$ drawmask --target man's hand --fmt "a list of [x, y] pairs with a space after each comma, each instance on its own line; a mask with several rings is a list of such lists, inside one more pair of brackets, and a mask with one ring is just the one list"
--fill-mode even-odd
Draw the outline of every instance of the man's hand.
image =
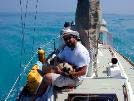
[[86, 68], [88, 67], [84, 66], [75, 71], [70, 71], [69, 73], [71, 77], [78, 77], [82, 76], [86, 74]]
[[74, 74], [75, 72], [74, 71], [70, 71], [69, 74], [70, 77], [74, 78], [75, 77]]
[[61, 74], [62, 72], [62, 71], [57, 65], [55, 69], [56, 73]]

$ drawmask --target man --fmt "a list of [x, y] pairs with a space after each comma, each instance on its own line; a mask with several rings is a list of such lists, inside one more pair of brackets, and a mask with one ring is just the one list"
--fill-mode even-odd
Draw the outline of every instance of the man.
[[110, 65], [112, 66], [108, 67], [107, 68], [107, 76], [115, 78], [122, 78], [122, 76], [120, 68], [118, 63], [118, 59], [116, 58], [112, 58], [111, 60], [111, 64]]
[[51, 85], [51, 84], [59, 87], [70, 86], [76, 86], [80, 84], [83, 79], [84, 76], [86, 76], [88, 70], [88, 66], [90, 61], [89, 53], [87, 49], [80, 43], [77, 41], [79, 38], [79, 33], [76, 31], [71, 31], [73, 32], [64, 33], [62, 37], [63, 37], [64, 40], [66, 45], [63, 50], [61, 50], [57, 57], [57, 59], [59, 59], [72, 65], [72, 66], [74, 70], [75, 71], [68, 71], [68, 73], [66, 73], [63, 71], [57, 66], [56, 65], [55, 72], [56, 73], [49, 73], [45, 74], [44, 79], [45, 84], [47, 85]]

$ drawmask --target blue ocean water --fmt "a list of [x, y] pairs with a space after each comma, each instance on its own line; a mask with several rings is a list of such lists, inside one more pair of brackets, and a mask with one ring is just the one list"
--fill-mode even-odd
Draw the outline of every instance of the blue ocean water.
[[[15, 81], [20, 72], [23, 68], [20, 68], [21, 49], [22, 41], [22, 37], [21, 30], [22, 30], [20, 14], [18, 13], [0, 13], [0, 58], [0, 63], [1, 67], [0, 74], [0, 99], [3, 99], [8, 93], [11, 87]], [[26, 18], [25, 21], [26, 26], [24, 31], [25, 36], [24, 41], [24, 47], [22, 59], [23, 59], [22, 63], [25, 64], [29, 61], [31, 56], [32, 56], [34, 51], [41, 45], [46, 44], [45, 49], [46, 50], [52, 51], [54, 46], [50, 44], [47, 43], [51, 40], [52, 40], [58, 36], [61, 28], [62, 28], [65, 21], [73, 21], [74, 19], [74, 13], [58, 13], [54, 12], [56, 13], [38, 13], [37, 15], [37, 19], [35, 22], [34, 17], [35, 13], [28, 13]], [[134, 44], [133, 46], [134, 40], [134, 15], [129, 15], [109, 14], [104, 14], [104, 17], [108, 24], [109, 31], [112, 33], [113, 41], [112, 43], [115, 48], [122, 54], [127, 57], [131, 59], [132, 62], [134, 62]], [[33, 43], [33, 39], [34, 41], [34, 46]], [[36, 29], [34, 32], [34, 28]]]

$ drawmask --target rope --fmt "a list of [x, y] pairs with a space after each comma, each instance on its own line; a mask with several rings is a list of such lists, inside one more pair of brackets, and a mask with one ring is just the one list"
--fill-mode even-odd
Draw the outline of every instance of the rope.
[[126, 84], [124, 83], [123, 87], [122, 85], [123, 89], [124, 99], [124, 101], [128, 101], [128, 94]]

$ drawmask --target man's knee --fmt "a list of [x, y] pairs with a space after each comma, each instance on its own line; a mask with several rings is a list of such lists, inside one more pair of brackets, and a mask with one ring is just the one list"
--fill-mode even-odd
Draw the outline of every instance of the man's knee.
[[44, 75], [44, 78], [45, 82], [50, 83], [52, 83], [52, 73], [48, 73]]

